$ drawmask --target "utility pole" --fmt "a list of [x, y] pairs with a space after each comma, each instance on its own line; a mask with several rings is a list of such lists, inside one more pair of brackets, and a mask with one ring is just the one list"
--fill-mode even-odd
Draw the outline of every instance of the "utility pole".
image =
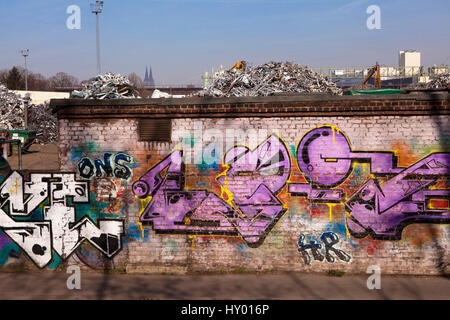
[[21, 54], [24, 56], [25, 60], [25, 91], [28, 91], [27, 76], [28, 78], [27, 73], [28, 73], [27, 68], [27, 57], [29, 54], [29, 49], [23, 49], [25, 50], [21, 50]]
[[96, 37], [97, 57], [97, 74], [101, 74], [100, 54], [100, 49], [99, 30], [99, 14], [102, 13], [103, 9], [103, 5], [104, 1], [96, 1], [95, 4], [91, 4], [91, 8], [92, 12], [96, 15]]
[[[29, 54], [29, 49], [23, 49], [25, 50], [21, 50], [21, 54], [24, 56], [25, 62], [25, 90], [27, 93], [28, 89], [28, 85], [27, 80], [28, 76], [27, 65], [27, 57]], [[29, 100], [26, 100], [26, 101], [24, 105], [24, 125], [26, 131], [28, 128], [28, 104]]]

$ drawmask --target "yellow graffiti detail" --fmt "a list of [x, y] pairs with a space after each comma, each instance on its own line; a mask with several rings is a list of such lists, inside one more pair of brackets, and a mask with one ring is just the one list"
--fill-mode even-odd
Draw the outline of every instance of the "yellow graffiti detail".
[[141, 221], [141, 216], [145, 210], [146, 206], [146, 202], [148, 203], [150, 198], [150, 201], [152, 197], [148, 197], [147, 199], [140, 199], [141, 208], [140, 211], [138, 221], [139, 221], [138, 224], [142, 234], [142, 238], [144, 238], [144, 228]]
[[[346, 230], [347, 240], [346, 238], [347, 244], [349, 243], [349, 239], [351, 236], [351, 235], [349, 231], [347, 221], [345, 223]], [[351, 216], [351, 215], [347, 213], [346, 216], [346, 218], [350, 218]]]
[[[228, 179], [227, 174], [229, 167], [230, 166], [226, 165], [227, 169], [221, 174], [218, 177], [217, 175], [217, 179], [221, 177], [224, 177], [224, 187], [221, 183], [220, 185], [221, 191], [221, 198], [231, 206], [233, 207], [233, 202], [232, 204], [233, 198], [233, 193], [228, 189], [229, 187]], [[227, 200], [224, 199], [224, 194], [228, 195], [227, 196]]]
[[191, 252], [195, 251], [194, 250], [194, 240], [196, 236], [194, 235], [188, 235], [188, 239], [192, 240], [191, 241]]
[[333, 144], [335, 144], [335, 136], [336, 132], [338, 134], [340, 134], [340, 129], [334, 126], [330, 125], [331, 129], [332, 129], [333, 139]]
[[[450, 201], [447, 199], [429, 199], [428, 207], [429, 209], [438, 210], [448, 210], [450, 207]], [[445, 201], [446, 205], [444, 206], [436, 205], [436, 201], [440, 202], [438, 203], [444, 203]]]
[[336, 205], [340, 205], [336, 203], [327, 203], [327, 204], [329, 208], [329, 217], [331, 222], [332, 220], [332, 211], [333, 207], [338, 206]]
[[[16, 177], [16, 184], [12, 186], [15, 187], [16, 195], [18, 192], [17, 191], [20, 186], [21, 188], [21, 185], [18, 185], [18, 180]], [[12, 194], [12, 189], [11, 192]]]

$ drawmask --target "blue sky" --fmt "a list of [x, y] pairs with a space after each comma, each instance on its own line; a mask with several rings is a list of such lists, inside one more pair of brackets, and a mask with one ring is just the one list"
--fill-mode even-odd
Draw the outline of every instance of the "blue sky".
[[[104, 12], [100, 17], [100, 28], [102, 70], [127, 75], [133, 71], [143, 77], [146, 65], [151, 65], [157, 84], [200, 84], [203, 73], [221, 65], [230, 67], [238, 60], [244, 60], [256, 65], [272, 60], [279, 61], [290, 61], [309, 66], [370, 66], [377, 61], [384, 65], [398, 65], [398, 50], [413, 49], [421, 51], [423, 65], [450, 63], [450, 0], [211, 0], [105, 0]], [[24, 48], [30, 48], [29, 69], [50, 76], [62, 70], [82, 80], [89, 78], [96, 74], [95, 16], [91, 13], [89, 4], [95, 0], [24, 0], [18, 1], [0, 0], [0, 69], [10, 68], [14, 65], [23, 65], [23, 58], [18, 52]], [[381, 7], [381, 30], [370, 30], [366, 28], [367, 7], [374, 4]], [[66, 26], [67, 15], [66, 10], [69, 5], [78, 5], [81, 9], [81, 30], [69, 30]]]

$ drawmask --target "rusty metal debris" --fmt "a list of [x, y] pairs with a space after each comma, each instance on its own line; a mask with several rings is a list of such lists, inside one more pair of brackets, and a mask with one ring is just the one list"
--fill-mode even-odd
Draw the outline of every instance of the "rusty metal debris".
[[4, 85], [0, 84], [0, 129], [7, 130], [14, 130], [12, 129], [20, 130], [24, 129], [25, 124], [24, 115], [24, 101], [17, 95], [12, 91], [8, 90]]
[[119, 74], [107, 73], [96, 77], [89, 83], [83, 85], [84, 89], [80, 91], [74, 90], [71, 94], [71, 98], [92, 99], [111, 99], [134, 98], [140, 98], [138, 93], [131, 84], [129, 80], [125, 77]]
[[315, 72], [307, 67], [289, 62], [284, 63], [280, 62], [270, 62], [254, 67], [249, 67], [244, 71], [238, 69], [230, 70], [223, 69], [218, 71], [214, 74], [212, 83], [204, 89], [192, 94], [191, 96], [233, 97], [252, 96], [269, 96], [284, 93], [327, 93], [337, 95], [342, 95], [343, 91], [333, 82], [326, 77]]

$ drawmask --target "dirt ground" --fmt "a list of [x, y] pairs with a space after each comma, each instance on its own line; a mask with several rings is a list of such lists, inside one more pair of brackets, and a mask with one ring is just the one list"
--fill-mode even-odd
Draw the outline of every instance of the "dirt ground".
[[[48, 144], [46, 145], [34, 144], [29, 148], [28, 153], [22, 154], [22, 170], [33, 171], [33, 170], [42, 171], [40, 170], [58, 171], [59, 169], [58, 147], [57, 144]], [[12, 156], [7, 159], [8, 162], [12, 170], [19, 170], [18, 161], [18, 155], [15, 151]]]

